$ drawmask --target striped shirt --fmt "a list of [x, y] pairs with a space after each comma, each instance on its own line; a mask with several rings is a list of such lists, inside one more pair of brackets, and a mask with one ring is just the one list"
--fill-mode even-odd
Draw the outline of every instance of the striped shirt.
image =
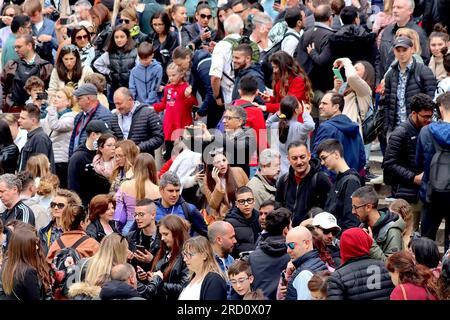
[[10, 209], [5, 210], [4, 212], [0, 213], [0, 219], [3, 221], [4, 225], [13, 220], [19, 220], [32, 225], [33, 226], [35, 226], [35, 217], [33, 211], [26, 205], [21, 201], [18, 201], [14, 207]]

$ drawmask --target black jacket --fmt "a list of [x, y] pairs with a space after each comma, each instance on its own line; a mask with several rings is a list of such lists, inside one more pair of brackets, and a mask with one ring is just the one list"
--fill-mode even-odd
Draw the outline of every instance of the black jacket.
[[[240, 98], [239, 89], [240, 82], [243, 77], [250, 76], [254, 76], [257, 81], [258, 88], [260, 92], [264, 92], [265, 88], [264, 78], [264, 74], [259, 63], [252, 63], [248, 68], [236, 71], [235, 74], [234, 87], [232, 93], [232, 101], [236, 100]], [[255, 102], [262, 104], [265, 102], [261, 99], [258, 95], [255, 99]]]
[[262, 289], [266, 297], [271, 300], [276, 300], [276, 294], [281, 272], [285, 269], [287, 264], [290, 260], [290, 258], [286, 251], [285, 238], [284, 236], [269, 236], [261, 241], [255, 250], [249, 256], [248, 261], [250, 264], [254, 277], [253, 287], [255, 288]]
[[347, 261], [333, 272], [328, 280], [328, 300], [389, 300], [391, 293], [394, 287], [388, 271], [382, 261], [369, 258], [367, 255], [362, 257], [354, 258]]
[[[158, 231], [155, 236], [150, 238], [144, 235], [142, 229], [138, 229], [128, 233], [127, 238], [129, 250], [133, 252], [136, 251], [136, 245], [142, 245], [155, 257], [160, 247], [160, 237]], [[129, 262], [134, 266], [138, 265], [144, 269], [144, 271], [151, 271], [151, 264], [153, 261], [149, 263], [143, 263], [139, 261], [133, 257], [133, 259]]]
[[105, 283], [100, 292], [100, 296], [101, 300], [142, 300], [139, 295], [136, 289], [131, 286], [123, 281], [116, 280], [112, 280], [106, 283]]
[[200, 300], [227, 300], [227, 284], [225, 280], [218, 273], [214, 272], [209, 272], [204, 278], [201, 286], [200, 295]]
[[352, 205], [351, 196], [355, 190], [362, 186], [361, 185], [360, 177], [355, 169], [350, 169], [345, 172], [337, 174], [335, 183], [332, 186], [328, 194], [328, 197], [325, 204], [324, 210], [331, 213], [336, 217], [338, 225], [344, 230], [353, 227], [359, 227], [360, 222], [352, 213]]
[[19, 155], [19, 151], [18, 147], [14, 144], [13, 144], [6, 146], [2, 146], [0, 150], [0, 174], [9, 173], [10, 173], [14, 174], [17, 168], [17, 166]]
[[27, 141], [21, 151], [19, 162], [19, 166], [18, 171], [24, 171], [28, 160], [31, 156], [36, 155], [41, 153], [45, 155], [49, 159], [51, 166], [51, 171], [55, 174], [55, 164], [53, 151], [52, 142], [48, 136], [40, 126], [27, 134]]
[[316, 249], [313, 250], [308, 252], [303, 255], [299, 258], [293, 261], [293, 263], [296, 269], [292, 275], [291, 279], [288, 284], [285, 300], [297, 300], [297, 291], [293, 284], [295, 279], [301, 272], [306, 270], [315, 273], [319, 271], [326, 270], [327, 268], [324, 262], [320, 258]]
[[[176, 47], [179, 46], [178, 36], [176, 32], [170, 31], [167, 35], [166, 39], [164, 43], [160, 43], [158, 35], [155, 33], [152, 38], [153, 42], [154, 55], [154, 59], [160, 62], [164, 71], [168, 68], [167, 67], [172, 60], [172, 54]], [[168, 78], [166, 72], [163, 72], [163, 76], [161, 85], [167, 84]]]
[[[101, 224], [99, 219], [96, 219], [89, 224], [86, 230], [87, 235], [88, 235], [93, 238], [99, 243], [100, 243], [102, 239], [106, 236], [106, 234], [102, 225]], [[117, 232], [114, 221], [112, 219], [109, 223], [109, 224], [112, 228], [114, 232]]]
[[[413, 96], [419, 93], [423, 93], [428, 95], [433, 99], [436, 88], [436, 78], [430, 69], [422, 63], [418, 63], [413, 56], [413, 63], [407, 75], [407, 83], [405, 91], [405, 103], [407, 115], [411, 113], [410, 105], [411, 99]], [[384, 120], [385, 128], [385, 132], [395, 130], [397, 119], [397, 98], [399, 71], [398, 61], [393, 66], [391, 70], [386, 74], [385, 81], [385, 101], [384, 112], [385, 116]]]
[[414, 184], [414, 176], [421, 172], [417, 172], [415, 160], [417, 139], [421, 130], [413, 122], [410, 115], [408, 120], [396, 127], [389, 138], [383, 162], [383, 172], [384, 182], [392, 187], [392, 194], [394, 198], [401, 198], [411, 203], [416, 203], [418, 199], [418, 194], [420, 186]]
[[[200, 37], [200, 33], [201, 33], [200, 27], [198, 23], [193, 23], [191, 24], [186, 26], [187, 32], [189, 33], [191, 40], [192, 43], [194, 43], [196, 49], [198, 49], [201, 47], [202, 41]], [[216, 42], [216, 38], [217, 34], [216, 30], [211, 30], [210, 28], [211, 34], [211, 38], [209, 39]]]
[[130, 71], [135, 65], [137, 54], [137, 50], [135, 48], [127, 52], [120, 50], [109, 54], [111, 83], [114, 88], [123, 87], [128, 87], [129, 83]]
[[[162, 124], [160, 118], [153, 109], [150, 108], [146, 105], [140, 104], [142, 105], [137, 106], [132, 116], [132, 120], [130, 130], [128, 135], [128, 139], [134, 141], [140, 149], [140, 152], [145, 152], [153, 154], [155, 150], [161, 146], [163, 142], [163, 137]], [[120, 115], [116, 113], [112, 116], [111, 125], [111, 129], [116, 137], [120, 140], [124, 139], [123, 133], [118, 123], [118, 118]]]
[[2, 221], [4, 226], [6, 226], [10, 221], [17, 220], [23, 221], [23, 222], [31, 224], [33, 226], [35, 226], [35, 217], [33, 211], [25, 204], [20, 200], [9, 210], [9, 208], [2, 212], [0, 212], [0, 218]]
[[[321, 171], [320, 159], [311, 159], [310, 162], [311, 167], [310, 171], [301, 181], [299, 185], [296, 183], [294, 170], [290, 167], [288, 173], [280, 177], [277, 183], [277, 189], [275, 199], [279, 203], [293, 212], [292, 226], [294, 227], [298, 225], [307, 218], [308, 211], [313, 207], [318, 207], [323, 208], [325, 204], [331, 185], [328, 177], [325, 172]], [[316, 179], [312, 177], [317, 173]]]
[[[13, 292], [10, 296], [5, 294], [2, 287], [0, 289], [0, 300], [16, 300], [27, 301], [44, 300], [45, 296], [44, 292], [45, 292], [35, 268], [30, 267], [25, 270], [24, 277], [25, 278], [21, 281], [14, 277], [14, 281]], [[0, 278], [0, 284], [2, 283]]]
[[[174, 265], [169, 274], [167, 281], [164, 281], [158, 277], [151, 281], [147, 285], [139, 282], [137, 290], [142, 298], [149, 299], [177, 300], [182, 290], [189, 282], [189, 270], [186, 265], [181, 254], [179, 254]], [[164, 273], [164, 270], [169, 266], [167, 253], [162, 259], [158, 261], [153, 271], [157, 271], [159, 270]]]
[[248, 219], [245, 218], [237, 206], [233, 206], [233, 207], [227, 214], [224, 221], [229, 222], [234, 227], [235, 235], [237, 242], [233, 250], [232, 255], [235, 258], [237, 258], [241, 252], [249, 251], [253, 251], [255, 248], [255, 244], [261, 231], [261, 228], [259, 224], [259, 214], [257, 210], [253, 208], [252, 216]]

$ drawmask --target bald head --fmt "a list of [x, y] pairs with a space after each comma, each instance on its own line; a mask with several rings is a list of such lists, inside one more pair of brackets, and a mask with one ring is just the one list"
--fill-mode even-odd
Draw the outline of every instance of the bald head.
[[230, 223], [223, 221], [214, 221], [208, 228], [208, 239], [211, 244], [212, 244], [217, 241], [217, 236], [222, 236], [227, 233], [230, 229], [233, 229], [233, 227]]
[[223, 258], [225, 258], [231, 253], [236, 242], [235, 236], [235, 232], [233, 227], [230, 223], [223, 221], [216, 221], [208, 227], [208, 238], [213, 248], [213, 251], [218, 255]]
[[312, 238], [312, 234], [306, 227], [302, 226], [298, 226], [291, 229], [286, 236], [287, 252], [294, 260], [299, 258], [308, 252], [313, 250]]
[[124, 87], [119, 87], [114, 93], [114, 103], [118, 112], [121, 114], [125, 114], [129, 113], [132, 109], [134, 105], [133, 97], [131, 93], [128, 88]]
[[316, 9], [314, 13], [314, 15], [315, 21], [325, 23], [329, 23], [331, 24], [332, 11], [330, 6], [328, 5], [319, 5]]

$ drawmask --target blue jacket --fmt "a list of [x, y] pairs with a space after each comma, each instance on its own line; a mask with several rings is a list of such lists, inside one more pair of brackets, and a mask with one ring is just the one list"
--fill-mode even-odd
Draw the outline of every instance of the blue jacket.
[[[76, 115], [74, 122], [74, 128], [71, 136], [69, 148], [69, 156], [70, 158], [77, 147], [84, 144], [87, 138], [86, 127], [89, 122], [93, 120], [102, 120], [107, 123], [108, 127], [110, 127], [112, 116], [111, 112], [105, 107], [99, 103], [95, 110], [93, 112], [92, 116], [86, 122], [82, 128], [81, 123], [84, 112], [81, 112]], [[77, 146], [75, 146], [75, 140], [77, 128], [79, 126], [80, 135], [79, 142]]]
[[161, 63], [155, 60], [153, 60], [151, 64], [147, 67], [143, 66], [139, 61], [131, 71], [129, 81], [129, 88], [132, 94], [134, 99], [144, 104], [153, 104], [159, 102], [157, 95], [158, 90], [161, 83], [163, 71], [162, 68]]
[[36, 51], [42, 59], [49, 61], [50, 63], [54, 63], [53, 54], [53, 50], [57, 50], [59, 45], [56, 35], [55, 26], [55, 22], [47, 18], [44, 18], [42, 27], [38, 32], [34, 25], [32, 25], [32, 30], [33, 36], [39, 37], [41, 35], [48, 35], [52, 36], [52, 40], [50, 42], [38, 43], [36, 45]]
[[202, 103], [197, 113], [202, 117], [207, 115], [211, 111], [217, 110], [217, 107], [212, 88], [210, 79], [209, 72], [211, 65], [211, 54], [205, 50], [196, 50], [192, 59], [191, 76], [190, 83], [193, 88], [193, 92], [198, 92], [202, 98]]
[[366, 160], [363, 141], [359, 131], [359, 126], [354, 122], [352, 122], [348, 116], [342, 114], [332, 117], [332, 118], [321, 123], [317, 131], [313, 148], [313, 157], [319, 156], [316, 154], [318, 145], [323, 141], [327, 139], [337, 139], [343, 146], [344, 154], [344, 158], [350, 168], [355, 169], [358, 173], [365, 166]]
[[[164, 217], [168, 215], [173, 214], [177, 215], [184, 219], [188, 220], [191, 224], [191, 235], [195, 233], [206, 237], [208, 232], [206, 224], [202, 216], [198, 210], [194, 205], [187, 202], [180, 196], [176, 204], [173, 206], [167, 208], [163, 206], [160, 199], [155, 202], [156, 206], [156, 214], [155, 221], [158, 222]], [[183, 207], [187, 208], [189, 212], [185, 212]]]
[[426, 198], [429, 179], [429, 173], [431, 160], [436, 151], [432, 141], [432, 135], [438, 144], [443, 148], [450, 149], [450, 123], [439, 121], [430, 124], [421, 129], [417, 143], [416, 157], [417, 172], [424, 172], [420, 188], [419, 195], [422, 202], [428, 202]]
[[[236, 72], [236, 76], [232, 93], [232, 99], [233, 101], [240, 98], [239, 89], [240, 80], [245, 76], [254, 76], [257, 80], [258, 84], [258, 88], [260, 92], [265, 92], [264, 74], [261, 68], [261, 65], [252, 63], [249, 68], [243, 69]], [[257, 96], [255, 102], [261, 104], [265, 104], [261, 97]]]

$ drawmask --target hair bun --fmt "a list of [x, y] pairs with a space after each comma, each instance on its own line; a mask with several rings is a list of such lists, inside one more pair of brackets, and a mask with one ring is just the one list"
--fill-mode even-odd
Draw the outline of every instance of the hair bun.
[[448, 33], [447, 29], [446, 25], [445, 27], [442, 23], [436, 23], [433, 28], [433, 31], [436, 32]]

